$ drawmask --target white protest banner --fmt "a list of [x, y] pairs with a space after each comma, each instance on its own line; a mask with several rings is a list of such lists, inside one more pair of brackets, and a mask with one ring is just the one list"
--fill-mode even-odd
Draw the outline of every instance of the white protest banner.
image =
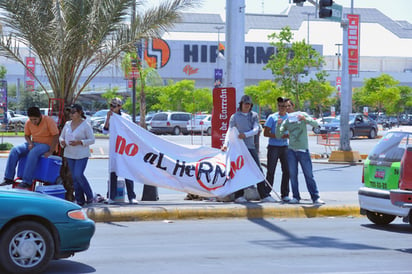
[[224, 197], [238, 190], [255, 184], [264, 180], [264, 176], [250, 154], [243, 141], [239, 139], [237, 129], [233, 128], [230, 133], [229, 149], [226, 153], [214, 148], [189, 145], [181, 145], [170, 142], [155, 135], [117, 114], [112, 114], [110, 125], [109, 172], [115, 172], [119, 176], [144, 184], [167, 188], [208, 197]]

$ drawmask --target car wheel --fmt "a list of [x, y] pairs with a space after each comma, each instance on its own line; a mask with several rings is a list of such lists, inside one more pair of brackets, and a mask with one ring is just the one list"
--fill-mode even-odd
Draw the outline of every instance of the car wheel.
[[172, 131], [173, 135], [180, 135], [181, 131], [182, 130], [178, 127], [174, 127], [173, 129], [173, 133]]
[[313, 129], [312, 129], [315, 134], [320, 134], [320, 127], [313, 127]]
[[350, 139], [353, 139], [355, 135], [354, 132], [354, 130], [352, 129], [350, 129], [349, 136]]
[[51, 233], [41, 224], [31, 221], [22, 221], [12, 225], [5, 230], [0, 241], [0, 264], [6, 271], [14, 273], [36, 273], [41, 272], [46, 268], [54, 253], [54, 242]]
[[391, 223], [396, 217], [396, 216], [382, 213], [367, 211], [366, 214], [367, 218], [372, 222], [378, 225], [386, 225]]
[[376, 138], [376, 133], [375, 129], [371, 129], [371, 130], [368, 137], [370, 138], [368, 139], [372, 139]]
[[211, 127], [209, 127], [206, 132], [207, 135], [210, 136], [211, 136], [212, 132]]

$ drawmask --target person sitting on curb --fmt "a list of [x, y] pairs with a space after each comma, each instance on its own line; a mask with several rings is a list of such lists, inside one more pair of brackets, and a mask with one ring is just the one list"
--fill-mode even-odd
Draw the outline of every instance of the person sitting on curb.
[[55, 121], [49, 116], [42, 115], [38, 107], [31, 107], [27, 110], [29, 119], [25, 124], [24, 135], [26, 142], [12, 148], [8, 158], [5, 170], [4, 180], [0, 185], [1, 186], [13, 184], [17, 165], [22, 158], [27, 157], [26, 164], [24, 168], [22, 182], [16, 187], [23, 189], [31, 189], [37, 164], [41, 156], [48, 157], [54, 153], [59, 141], [59, 131]]

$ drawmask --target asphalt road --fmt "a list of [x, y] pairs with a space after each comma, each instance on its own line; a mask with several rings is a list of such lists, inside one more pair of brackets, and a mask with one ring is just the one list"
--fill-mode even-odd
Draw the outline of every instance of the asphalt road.
[[412, 248], [410, 239], [412, 231], [411, 227], [398, 221], [384, 228], [370, 224], [365, 218], [339, 218], [283, 219], [236, 219], [140, 222], [98, 223], [89, 251], [76, 254], [72, 259], [52, 262], [45, 273], [169, 273], [300, 273], [357, 273], [410, 273]]

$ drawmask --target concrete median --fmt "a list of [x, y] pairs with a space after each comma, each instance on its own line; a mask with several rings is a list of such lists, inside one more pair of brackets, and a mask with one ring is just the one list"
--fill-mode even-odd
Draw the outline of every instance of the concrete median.
[[317, 206], [310, 204], [305, 204], [293, 205], [274, 203], [252, 203], [238, 204], [231, 203], [207, 204], [193, 205], [193, 203], [188, 205], [164, 205], [146, 204], [118, 206], [106, 205], [102, 205], [86, 208], [87, 213], [90, 218], [97, 222], [143, 221], [160, 220], [199, 219], [230, 218], [302, 218], [352, 216], [356, 217], [360, 216], [358, 205], [327, 205]]

